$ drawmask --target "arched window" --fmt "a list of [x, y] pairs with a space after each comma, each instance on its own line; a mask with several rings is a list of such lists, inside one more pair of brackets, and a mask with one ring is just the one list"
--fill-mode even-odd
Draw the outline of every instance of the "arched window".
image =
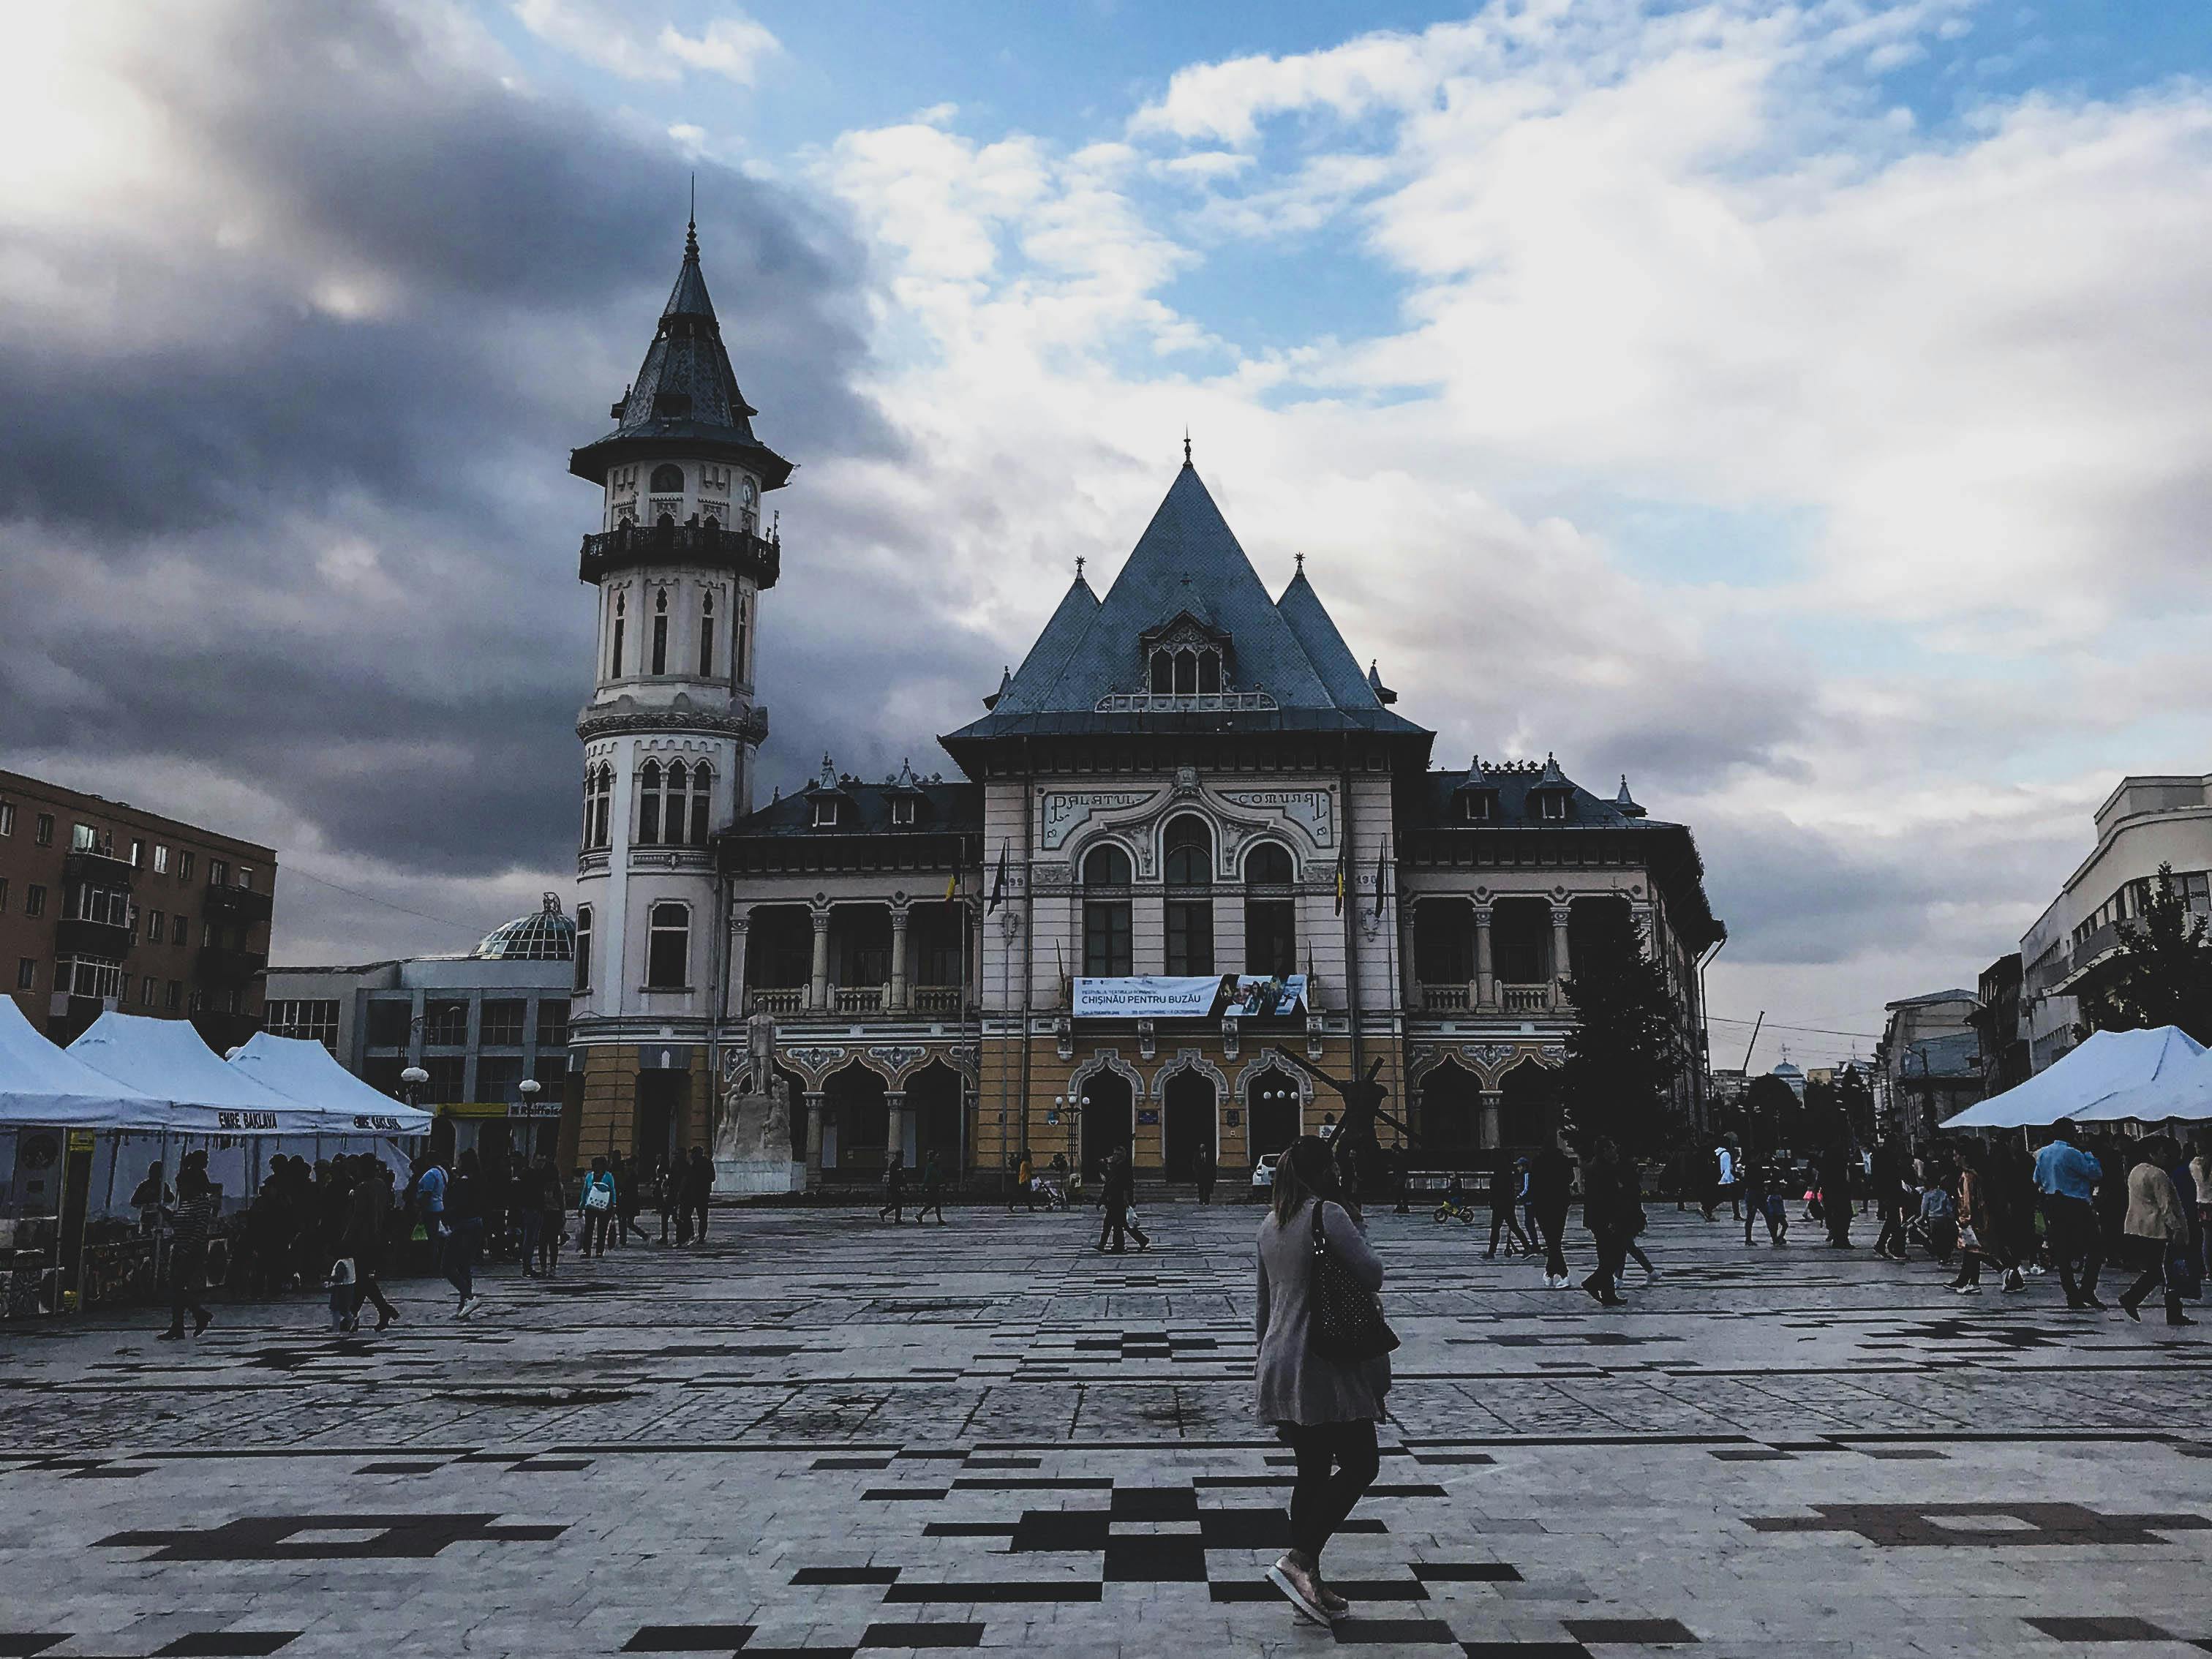
[[[1201, 975], [1214, 973], [1212, 904], [1206, 899], [1172, 899], [1165, 905], [1166, 946], [1165, 972], [1170, 975]], [[1202, 818], [1186, 814], [1170, 822], [1164, 837], [1165, 880], [1170, 887], [1203, 887], [1210, 884], [1212, 841], [1209, 828]]]
[[712, 588], [702, 591], [699, 636], [698, 676], [702, 678], [711, 678], [714, 671], [714, 633], [715, 625], [714, 595]]
[[602, 762], [598, 769], [591, 787], [591, 817], [588, 830], [587, 846], [595, 849], [605, 849], [611, 843], [611, 809], [614, 779], [611, 763]]
[[665, 464], [655, 468], [651, 476], [649, 485], [649, 492], [656, 495], [679, 494], [684, 489], [684, 474], [680, 467], [672, 464]]
[[1218, 693], [1222, 688], [1220, 656], [1217, 652], [1207, 651], [1200, 653], [1197, 665], [1197, 690], [1201, 693]]
[[623, 651], [626, 609], [626, 595], [617, 592], [615, 598], [614, 616], [612, 623], [609, 675], [610, 679], [619, 679], [623, 675]]
[[655, 610], [653, 623], [650, 672], [656, 676], [665, 674], [669, 632], [668, 597], [666, 590], [663, 588], [655, 592]]
[[582, 904], [576, 910], [573, 965], [574, 969], [573, 988], [579, 993], [587, 989], [590, 984], [593, 914], [591, 907]]
[[733, 682], [743, 682], [747, 675], [748, 636], [747, 622], [747, 607], [742, 595], [734, 603], [732, 618], [732, 670]]
[[688, 989], [690, 915], [688, 905], [675, 902], [659, 902], [649, 908], [646, 989]]
[[1198, 689], [1197, 654], [1187, 649], [1176, 653], [1174, 660], [1174, 691], [1178, 694], [1195, 693]]
[[703, 848], [708, 845], [714, 773], [703, 762], [692, 768], [690, 786], [690, 815], [689, 842], [693, 847]]
[[1150, 690], [1155, 694], [1170, 694], [1173, 690], [1173, 660], [1170, 653], [1163, 649], [1152, 652], [1150, 661]]
[[1212, 837], [1205, 820], [1187, 813], [1172, 820], [1166, 828], [1164, 842], [1165, 881], [1171, 885], [1208, 885], [1212, 880]]
[[1296, 905], [1287, 890], [1294, 878], [1294, 866], [1287, 850], [1274, 842], [1262, 842], [1250, 849], [1244, 862], [1246, 956], [1245, 973], [1283, 979], [1297, 971]]
[[1125, 849], [1108, 842], [1091, 849], [1082, 862], [1081, 873], [1086, 896], [1083, 908], [1083, 973], [1091, 977], [1127, 977], [1133, 973], [1132, 903], [1127, 896], [1111, 897], [1102, 896], [1129, 887], [1133, 879], [1132, 863]]
[[662, 775], [659, 762], [648, 759], [639, 773], [640, 805], [638, 812], [636, 841], [640, 846], [655, 846], [661, 842]]
[[1082, 867], [1083, 884], [1089, 888], [1121, 887], [1130, 885], [1133, 880], [1132, 865], [1127, 854], [1116, 844], [1104, 843], [1092, 849], [1085, 858]]

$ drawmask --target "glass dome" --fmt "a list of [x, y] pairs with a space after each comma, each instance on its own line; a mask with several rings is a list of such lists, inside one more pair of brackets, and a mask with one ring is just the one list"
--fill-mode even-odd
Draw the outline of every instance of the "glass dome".
[[512, 920], [484, 937], [473, 954], [480, 960], [569, 961], [574, 960], [576, 929], [574, 921], [563, 914], [558, 895], [548, 891], [540, 911]]

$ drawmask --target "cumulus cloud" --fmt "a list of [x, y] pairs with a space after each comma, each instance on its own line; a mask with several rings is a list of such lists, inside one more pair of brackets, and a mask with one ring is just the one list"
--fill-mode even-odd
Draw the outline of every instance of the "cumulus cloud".
[[687, 35], [668, 21], [653, 32], [632, 7], [605, 0], [514, 0], [511, 10], [524, 27], [551, 46], [584, 62], [626, 80], [669, 82], [679, 79], [686, 70], [716, 75], [744, 88], [754, 85], [762, 60], [781, 51], [781, 43], [769, 29], [749, 17], [735, 14], [711, 18], [697, 35]]

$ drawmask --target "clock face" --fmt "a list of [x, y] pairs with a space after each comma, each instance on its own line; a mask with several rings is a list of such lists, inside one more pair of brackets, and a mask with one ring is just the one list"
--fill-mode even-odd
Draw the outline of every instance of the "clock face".
[[740, 498], [747, 507], [754, 506], [757, 501], [757, 489], [752, 479], [749, 477], [743, 479], [740, 488]]

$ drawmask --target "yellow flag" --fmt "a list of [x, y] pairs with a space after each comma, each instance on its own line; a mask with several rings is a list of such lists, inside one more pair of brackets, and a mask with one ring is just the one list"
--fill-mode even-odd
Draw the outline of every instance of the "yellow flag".
[[957, 866], [948, 876], [948, 880], [944, 900], [950, 902], [955, 899], [957, 878]]

